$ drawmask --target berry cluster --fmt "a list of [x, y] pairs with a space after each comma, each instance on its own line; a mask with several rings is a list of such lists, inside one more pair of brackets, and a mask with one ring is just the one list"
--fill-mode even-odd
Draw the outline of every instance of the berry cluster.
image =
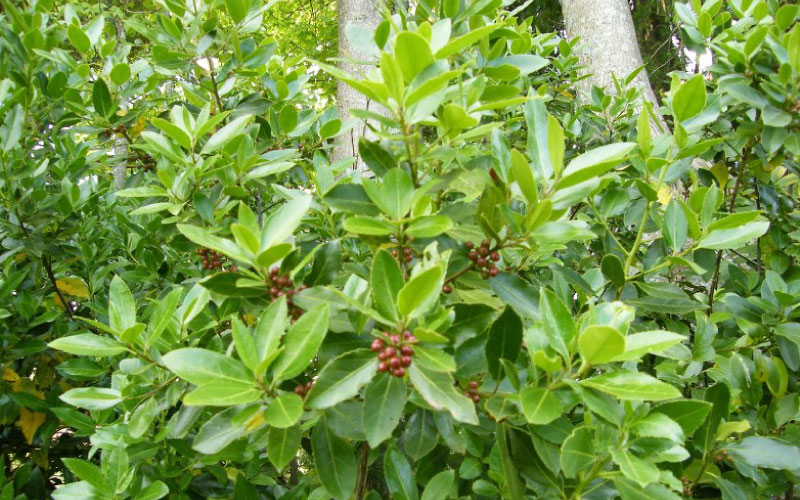
[[[194, 252], [202, 258], [202, 268], [205, 270], [219, 270], [223, 268], [223, 264], [229, 260], [224, 255], [208, 248], [199, 248]], [[237, 269], [235, 265], [231, 265], [226, 269], [231, 272], [236, 272]]]
[[402, 265], [411, 262], [416, 255], [415, 250], [409, 245], [414, 241], [414, 237], [408, 236], [406, 238], [406, 242], [404, 245], [401, 241], [397, 247], [391, 250], [392, 256]]
[[313, 385], [313, 381], [309, 381], [305, 384], [301, 384], [296, 386], [294, 390], [295, 393], [303, 398], [308, 394]]
[[272, 299], [275, 300], [284, 295], [286, 295], [289, 308], [289, 312], [293, 319], [299, 318], [303, 312], [300, 308], [294, 305], [292, 298], [295, 294], [308, 288], [303, 284], [296, 288], [292, 279], [287, 275], [280, 275], [278, 267], [273, 267], [270, 272], [270, 285], [268, 291]]
[[411, 261], [415, 254], [414, 249], [410, 247], [401, 247], [391, 250], [392, 256], [400, 262], [403, 263], [403, 262], [407, 263]]
[[141, 170], [146, 172], [155, 170], [156, 164], [156, 160], [149, 154], [145, 154], [140, 156]]
[[416, 343], [417, 339], [407, 330], [401, 335], [391, 335], [387, 332], [383, 332], [389, 340], [389, 345], [382, 339], [376, 338], [371, 345], [371, 350], [378, 353], [379, 364], [378, 369], [379, 372], [388, 372], [393, 376], [400, 378], [405, 375], [405, 368], [411, 365], [414, 352], [413, 348], [409, 344]]
[[791, 98], [789, 99], [788, 99], [786, 104], [786, 108], [790, 113], [795, 114], [799, 112], [800, 110], [800, 100]]
[[480, 402], [480, 396], [477, 390], [479, 383], [474, 380], [469, 382], [469, 387], [464, 394], [476, 404]]
[[480, 246], [476, 248], [474, 242], [466, 242], [465, 245], [468, 251], [468, 257], [480, 271], [481, 275], [484, 279], [497, 276], [499, 270], [495, 263], [500, 260], [500, 255], [497, 251], [490, 248], [491, 242], [487, 238], [481, 242]]
[[685, 496], [690, 497], [692, 496], [692, 484], [691, 480], [687, 477], [682, 475], [681, 480], [681, 481], [683, 485], [683, 492]]
[[725, 460], [732, 460], [732, 458], [728, 451], [723, 449], [719, 453], [715, 455], [714, 460], [718, 463], [719, 463]]

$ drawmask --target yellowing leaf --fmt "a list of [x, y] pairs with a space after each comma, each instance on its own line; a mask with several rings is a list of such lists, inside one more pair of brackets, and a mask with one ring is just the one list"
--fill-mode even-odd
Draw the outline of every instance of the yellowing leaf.
[[12, 383], [12, 392], [25, 392], [33, 395], [41, 399], [45, 399], [44, 398], [43, 394], [37, 390], [35, 383], [27, 378], [21, 377]]
[[31, 451], [31, 457], [35, 464], [44, 470], [47, 470], [49, 467], [48, 450], [43, 448], [44, 449], [36, 449]]
[[66, 278], [60, 278], [56, 280], [57, 287], [62, 292], [75, 297], [84, 298], [90, 298], [89, 290], [85, 283], [79, 277], [68, 277]]
[[62, 310], [66, 310], [66, 306], [57, 293], [53, 293], [52, 298], [54, 303], [58, 308]]
[[244, 427], [245, 425], [246, 432], [251, 432], [261, 427], [265, 422], [262, 411], [257, 412], [245, 422]]
[[32, 443], [35, 432], [42, 424], [46, 419], [46, 415], [35, 411], [31, 411], [24, 407], [20, 408], [20, 415], [17, 424], [21, 429], [25, 437], [28, 444]]
[[2, 380], [4, 381], [11, 382], [17, 382], [20, 378], [18, 374], [12, 369], [7, 367], [6, 366], [3, 370]]
[[146, 125], [146, 121], [143, 116], [140, 116], [132, 127], [131, 126], [130, 132], [132, 132], [132, 135], [139, 135], [144, 129]]
[[658, 196], [658, 201], [663, 205], [667, 205], [672, 198], [672, 193], [670, 189], [667, 185], [662, 185], [659, 189], [657, 194]]

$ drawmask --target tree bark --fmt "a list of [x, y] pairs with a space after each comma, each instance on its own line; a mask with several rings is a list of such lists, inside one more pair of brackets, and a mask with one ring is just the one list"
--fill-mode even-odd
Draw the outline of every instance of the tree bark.
[[[567, 35], [571, 40], [580, 36], [581, 44], [578, 55], [581, 64], [586, 67], [591, 76], [577, 83], [582, 98], [589, 100], [592, 86], [597, 86], [613, 91], [614, 87], [612, 74], [621, 80], [644, 64], [641, 55], [629, 4], [627, 0], [561, 0]], [[658, 108], [658, 102], [650, 82], [647, 71], [643, 69], [631, 83], [641, 90], [643, 98]]]
[[[338, 57], [342, 59], [339, 64], [340, 69], [358, 78], [360, 68], [352, 61], [365, 59], [367, 55], [359, 51], [358, 47], [353, 47], [348, 39], [347, 30], [349, 26], [356, 26], [373, 33], [383, 19], [379, 10], [381, 1], [375, 0], [337, 0], [338, 30]], [[370, 136], [369, 131], [366, 124], [360, 123], [347, 132], [337, 137], [332, 157], [334, 161], [343, 158], [353, 156], [357, 157], [356, 167], [359, 171], [365, 169], [363, 164], [358, 157], [358, 141], [361, 136]], [[370, 109], [370, 103], [367, 98], [341, 81], [337, 85], [337, 103], [340, 119], [344, 122], [352, 118], [350, 109]], [[388, 113], [384, 108], [372, 104], [373, 111], [380, 113]]]

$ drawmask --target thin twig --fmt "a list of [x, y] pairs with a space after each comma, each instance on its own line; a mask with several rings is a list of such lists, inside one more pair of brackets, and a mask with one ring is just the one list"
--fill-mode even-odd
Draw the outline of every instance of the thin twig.
[[50, 257], [46, 256], [42, 257], [43, 268], [44, 267], [47, 275], [56, 291], [58, 297], [64, 307], [70, 318], [70, 319], [74, 319], [73, 313], [71, 309], [71, 305], [64, 298], [57, 284], [56, 279], [52, 270], [51, 262]]
[[355, 500], [363, 500], [366, 492], [368, 458], [369, 448], [368, 443], [364, 442], [361, 448], [361, 456], [359, 462], [358, 476], [356, 489], [355, 492]]
[[214, 74], [216, 70], [213, 61], [210, 56], [206, 58], [209, 66], [209, 74], [212, 85], [214, 97], [218, 107], [218, 113], [223, 111], [223, 107], [219, 93], [217, 83]]
[[[736, 181], [728, 208], [728, 213], [733, 213], [738, 193], [741, 187], [745, 167], [748, 159], [749, 151], [749, 142], [744, 148], [740, 162]], [[708, 307], [706, 313], [708, 317], [713, 313], [714, 294], [718, 286], [720, 269], [722, 257], [722, 250], [718, 250], [716, 257], [714, 271], [708, 291]]]

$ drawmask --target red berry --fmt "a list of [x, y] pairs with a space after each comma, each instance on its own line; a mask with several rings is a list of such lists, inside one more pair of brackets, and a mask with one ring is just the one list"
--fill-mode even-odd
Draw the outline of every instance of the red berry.
[[403, 367], [407, 367], [411, 365], [412, 361], [412, 358], [409, 356], [402, 356], [401, 359], [401, 363]]
[[442, 290], [444, 294], [448, 294], [452, 293], [452, 288], [448, 285], [444, 285], [442, 288]]
[[413, 349], [409, 346], [406, 345], [401, 347], [401, 354], [405, 356], [412, 356], [414, 353]]
[[381, 350], [384, 346], [383, 340], [379, 339], [374, 339], [371, 345], [371, 349], [373, 352], [377, 352]]
[[477, 266], [482, 267], [480, 268], [486, 267], [487, 263], [487, 261], [486, 259], [481, 257], [476, 262]]
[[391, 347], [386, 347], [383, 352], [383, 353], [387, 358], [391, 358], [397, 354], [397, 350], [393, 347], [389, 346]]
[[392, 251], [391, 249], [391, 253], [393, 257], [397, 258], [398, 254], [398, 253], [397, 249], [393, 249]]
[[417, 338], [413, 335], [411, 335], [411, 336], [407, 338], [407, 342], [411, 343], [415, 343], [417, 342]]
[[492, 277], [498, 276], [497, 275], [499, 271], [496, 267], [494, 267], [489, 270], [489, 275]]
[[392, 335], [390, 338], [391, 342], [396, 345], [400, 343], [401, 341], [401, 337], [398, 335]]
[[406, 340], [407, 339], [411, 336], [411, 332], [408, 330], [404, 330], [403, 332], [403, 336]]
[[469, 250], [473, 249], [475, 245], [474, 242], [470, 241], [466, 241], [468, 242], [465, 242], [465, 247]]
[[489, 247], [489, 246], [491, 243], [492, 242], [488, 239], [485, 239], [481, 242], [481, 246], [484, 247]]
[[383, 361], [387, 359], [388, 357], [385, 352], [386, 351], [381, 351], [378, 356], [379, 361]]
[[481, 247], [478, 251], [479, 255], [483, 257], [486, 257], [489, 253], [489, 251], [487, 247]]
[[412, 248], [408, 247], [404, 248], [404, 254], [409, 255], [413, 254], [413, 252]]
[[394, 369], [400, 368], [401, 366], [401, 362], [400, 358], [396, 357], [394, 357], [389, 360], [389, 366]]
[[491, 251], [490, 258], [491, 260], [496, 262], [500, 260], [500, 254], [496, 251], [492, 252]]
[[269, 289], [271, 295], [276, 296], [278, 295], [279, 291], [279, 290], [277, 287], [273, 286]]
[[393, 373], [396, 377], [401, 378], [405, 375], [405, 371], [404, 368], [400, 367], [393, 371]]
[[478, 388], [479, 384], [478, 382], [473, 380], [469, 384], [470, 388], [474, 389]]
[[381, 361], [378, 366], [378, 371], [381, 372], [386, 372], [388, 369], [388, 367], [386, 363], [382, 361]]
[[297, 395], [302, 396], [304, 396], [305, 392], [305, 390], [304, 386], [300, 385], [299, 385], [295, 387], [294, 391]]
[[492, 180], [496, 182], [498, 179], [498, 177], [494, 169], [492, 168], [491, 168], [489, 173]]
[[479, 260], [478, 259], [478, 254], [477, 252], [473, 250], [468, 253], [468, 258], [473, 261]]
[[472, 398], [475, 404], [480, 402], [480, 396], [476, 394]]

